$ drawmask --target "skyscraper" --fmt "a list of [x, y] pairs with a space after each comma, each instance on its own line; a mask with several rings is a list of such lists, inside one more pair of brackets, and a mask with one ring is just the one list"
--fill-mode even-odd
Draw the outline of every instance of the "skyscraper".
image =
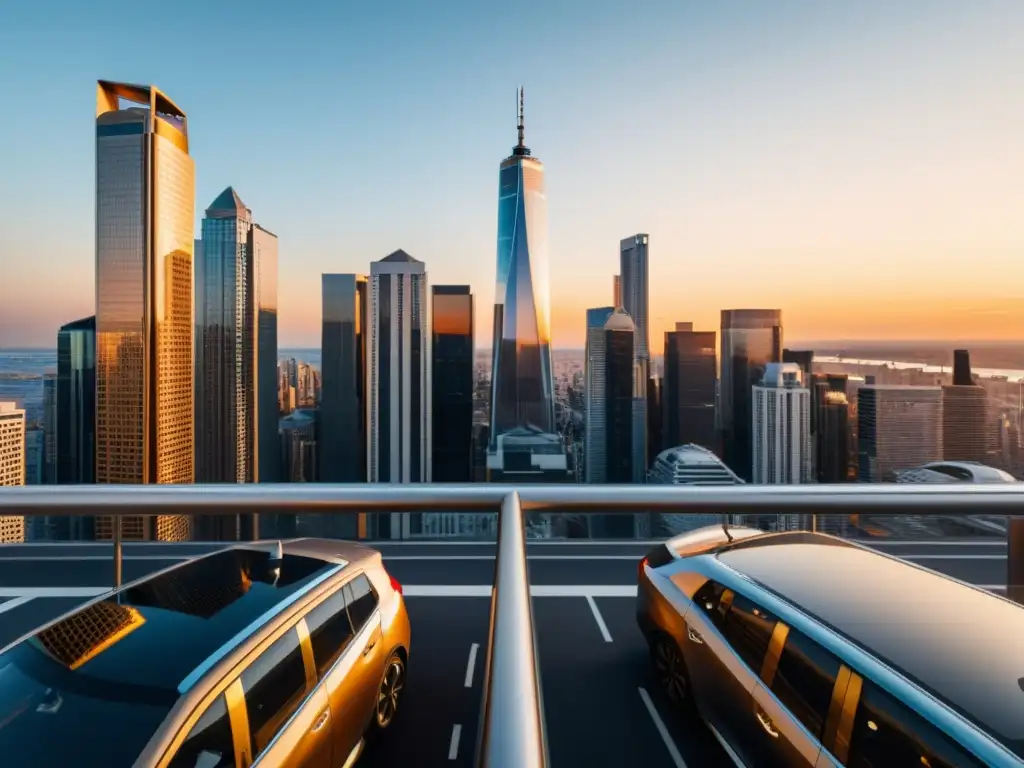
[[616, 273], [613, 277], [613, 300], [612, 305], [615, 307], [623, 307], [620, 275]]
[[719, 447], [716, 430], [716, 400], [717, 364], [716, 331], [694, 331], [691, 323], [677, 323], [674, 331], [665, 332], [664, 353], [664, 375], [662, 388], [663, 444], [668, 447], [690, 444], [702, 446], [713, 452]]
[[633, 483], [633, 403], [634, 323], [624, 309], [605, 308], [588, 309], [585, 369], [585, 479], [587, 483]]
[[202, 240], [196, 242], [196, 327], [197, 331], [195, 385], [196, 413], [196, 482], [238, 483], [275, 481], [277, 474], [277, 409], [276, 384], [277, 330], [276, 325], [277, 237], [254, 224], [251, 213], [231, 186], [227, 188], [211, 203], [202, 222]]
[[[188, 153], [187, 116], [158, 88], [100, 81], [97, 87], [96, 148], [96, 343], [97, 347], [96, 406], [96, 480], [100, 483], [191, 483], [194, 477], [193, 350], [193, 276], [194, 164]], [[186, 516], [123, 517], [124, 538], [188, 539], [190, 526]], [[97, 518], [97, 537], [110, 538], [113, 532], [112, 517]], [[120, 107], [122, 99], [135, 105]]]
[[550, 308], [547, 242], [547, 216], [543, 165], [524, 144], [523, 95], [519, 92], [518, 143], [500, 166], [497, 249], [497, 272], [495, 298], [490, 423], [490, 448], [495, 453], [502, 435], [518, 428], [549, 435], [556, 431], [550, 341]]
[[969, 461], [985, 463], [989, 460], [988, 441], [989, 430], [988, 417], [988, 395], [985, 389], [976, 383], [972, 376], [968, 350], [955, 350], [953, 384], [942, 387], [943, 458], [948, 461]]
[[57, 461], [57, 375], [48, 372], [43, 379], [43, 407], [42, 428], [43, 434], [42, 475], [41, 482], [48, 484], [56, 483]]
[[430, 331], [426, 266], [401, 249], [372, 264], [369, 288], [367, 367], [367, 444], [368, 476], [369, 482], [416, 483], [431, 481], [432, 443]]
[[317, 445], [320, 482], [367, 482], [366, 379], [367, 277], [355, 274], [323, 274], [322, 279], [322, 388]]
[[[195, 413], [196, 424], [195, 461], [196, 482], [205, 483], [276, 482], [279, 473], [277, 387], [277, 237], [253, 222], [252, 214], [232, 187], [227, 187], [207, 208], [202, 224], [202, 239], [196, 241], [195, 297], [196, 317]], [[204, 517], [196, 520], [195, 536], [206, 541], [259, 537], [256, 515], [241, 517]]]
[[[0, 402], [0, 486], [20, 486], [25, 484], [26, 468], [26, 422], [25, 411], [16, 407], [15, 402]], [[20, 542], [24, 540], [24, 518], [19, 516], [0, 516], [0, 543]]]
[[649, 325], [648, 298], [649, 294], [648, 267], [648, 234], [640, 233], [620, 241], [620, 289], [622, 306], [634, 321], [634, 416], [633, 420], [634, 436], [632, 444], [635, 482], [645, 482], [648, 468], [647, 442], [647, 395], [651, 361], [650, 347], [648, 331]]
[[432, 308], [431, 317], [432, 333], [433, 453], [432, 482], [471, 482], [473, 465], [474, 311], [473, 297], [469, 286], [445, 285], [432, 287]]
[[810, 394], [803, 382], [803, 371], [797, 363], [772, 363], [767, 366], [761, 382], [753, 388], [753, 482], [761, 484], [804, 484], [812, 481], [812, 448], [810, 432]]
[[942, 388], [934, 386], [880, 385], [870, 384], [860, 387], [858, 394], [858, 479], [862, 482], [880, 482], [892, 480], [894, 472], [941, 460], [943, 455], [942, 404]]
[[719, 404], [720, 431], [725, 463], [739, 476], [748, 482], [752, 476], [752, 388], [761, 381], [768, 363], [780, 361], [783, 335], [781, 309], [736, 309], [721, 311], [721, 370]]

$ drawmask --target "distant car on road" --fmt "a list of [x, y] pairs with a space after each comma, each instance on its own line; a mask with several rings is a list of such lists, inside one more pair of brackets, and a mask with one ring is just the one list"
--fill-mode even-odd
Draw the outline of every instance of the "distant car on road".
[[976, 766], [1024, 766], [1024, 608], [986, 591], [842, 539], [815, 533], [767, 533], [747, 528], [713, 526], [678, 536], [651, 550], [639, 565], [637, 621], [651, 648], [654, 673], [668, 698], [685, 712], [701, 716], [738, 766], [886, 768], [972, 768]]
[[307, 539], [280, 544], [236, 546], [191, 560], [137, 581], [81, 607], [0, 651], [0, 764], [7, 768], [85, 767], [212, 768], [260, 766], [351, 767], [371, 737], [391, 725], [401, 699], [409, 657], [410, 627], [400, 584], [384, 570], [379, 552], [346, 542]]

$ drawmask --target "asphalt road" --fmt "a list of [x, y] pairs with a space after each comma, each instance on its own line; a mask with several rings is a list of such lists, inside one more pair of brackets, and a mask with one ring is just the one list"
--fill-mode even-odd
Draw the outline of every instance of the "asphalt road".
[[[705, 726], [677, 718], [649, 679], [646, 646], [634, 622], [634, 600], [637, 562], [653, 543], [531, 543], [528, 551], [550, 756], [553, 767], [642, 765], [648, 768], [687, 768], [731, 765]], [[361, 766], [472, 766], [476, 743], [493, 571], [493, 545], [452, 543], [381, 543], [387, 568], [404, 585], [414, 632], [406, 699], [391, 732], [359, 761]], [[31, 545], [0, 546], [0, 647], [108, 588], [112, 571], [109, 544]], [[878, 542], [878, 549], [988, 588], [1001, 589], [1005, 583], [1005, 545], [998, 541]], [[125, 546], [124, 580], [136, 578], [211, 549], [211, 545], [129, 544]]]

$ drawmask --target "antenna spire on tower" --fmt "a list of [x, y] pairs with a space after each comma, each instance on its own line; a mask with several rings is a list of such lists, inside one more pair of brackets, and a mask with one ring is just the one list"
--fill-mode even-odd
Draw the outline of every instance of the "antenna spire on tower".
[[518, 147], [522, 148], [524, 146], [524, 88], [521, 86], [518, 90]]

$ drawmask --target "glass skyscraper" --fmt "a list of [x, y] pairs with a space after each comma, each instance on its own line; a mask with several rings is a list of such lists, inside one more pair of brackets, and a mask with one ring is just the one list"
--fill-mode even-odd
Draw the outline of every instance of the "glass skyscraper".
[[[62, 484], [90, 484], [95, 482], [96, 330], [95, 316], [65, 324], [60, 330], [57, 339], [56, 414], [56, 482]], [[47, 517], [47, 536], [61, 540], [91, 539], [94, 535], [94, 521], [92, 517], [74, 516]]]
[[550, 305], [547, 254], [547, 216], [543, 165], [524, 144], [523, 101], [519, 93], [518, 143], [500, 166], [497, 249], [497, 275], [495, 296], [490, 427], [490, 448], [497, 451], [500, 436], [520, 428], [546, 434], [556, 432], [550, 340]]
[[469, 286], [441, 285], [432, 287], [432, 341], [433, 453], [432, 482], [471, 482], [473, 465], [474, 323], [474, 302]]
[[[193, 279], [194, 163], [188, 152], [187, 117], [167, 96], [154, 87], [99, 81], [97, 86], [96, 141], [96, 479], [100, 483], [191, 483], [194, 477], [193, 436]], [[124, 517], [123, 537], [180, 540], [189, 538], [189, 519], [183, 516]], [[112, 517], [97, 518], [97, 537], [108, 538], [113, 534]], [[122, 100], [133, 104], [122, 108]]]

